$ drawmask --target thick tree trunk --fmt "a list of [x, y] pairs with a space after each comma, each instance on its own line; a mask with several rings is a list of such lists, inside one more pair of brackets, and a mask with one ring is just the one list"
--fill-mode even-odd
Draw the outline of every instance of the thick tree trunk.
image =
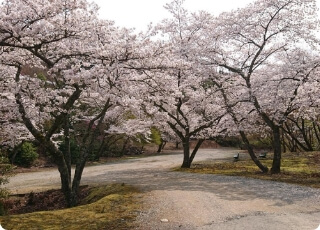
[[66, 202], [68, 207], [74, 207], [75, 205], [72, 201], [72, 192], [71, 181], [68, 179], [72, 177], [71, 176], [68, 172], [68, 168], [62, 167], [59, 165], [58, 164], [58, 169], [60, 174], [61, 184], [61, 189], [65, 197]]
[[181, 168], [190, 168], [191, 164], [190, 159], [190, 140], [189, 138], [185, 138], [185, 140], [183, 140], [183, 152], [184, 156], [183, 158], [183, 162], [181, 166]]
[[240, 131], [240, 134], [243, 141], [247, 149], [250, 156], [253, 161], [259, 168], [263, 173], [267, 173], [269, 171], [268, 167], [264, 166], [259, 160], [256, 156], [251, 145], [244, 132], [242, 131]]
[[280, 173], [281, 163], [281, 142], [280, 127], [278, 126], [274, 126], [272, 132], [273, 130], [273, 142], [274, 154], [272, 166], [271, 171], [272, 174], [276, 174]]
[[[72, 192], [70, 201], [73, 206], [77, 205], [78, 203], [78, 194], [80, 186], [80, 184], [83, 172], [88, 156], [88, 152], [86, 152], [82, 154], [82, 159], [80, 159], [76, 166], [75, 172], [72, 183]], [[87, 150], [83, 150], [81, 151], [85, 151]]]
[[65, 197], [68, 207], [71, 207], [75, 206], [72, 201], [73, 193], [72, 195], [71, 178], [71, 171], [68, 166], [65, 160], [63, 153], [49, 140], [50, 141], [43, 141], [41, 144], [50, 154], [53, 158], [54, 163], [58, 166], [58, 170], [60, 174], [61, 185], [61, 189]]
[[48, 140], [42, 139], [41, 146], [48, 152], [49, 152], [53, 159], [54, 163], [58, 166], [58, 170], [60, 174], [61, 185], [61, 189], [65, 197], [68, 207], [72, 207], [74, 206], [72, 202], [71, 201], [72, 197], [71, 176], [71, 172], [66, 162], [63, 154], [55, 145], [52, 141]]

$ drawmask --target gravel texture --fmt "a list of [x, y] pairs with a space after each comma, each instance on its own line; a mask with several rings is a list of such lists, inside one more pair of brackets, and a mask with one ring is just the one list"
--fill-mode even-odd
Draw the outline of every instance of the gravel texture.
[[[182, 161], [182, 155], [180, 151], [174, 154], [133, 159], [96, 166], [86, 167], [81, 184], [97, 184], [114, 182], [119, 183], [127, 183], [140, 187], [144, 193], [141, 199], [144, 209], [136, 220], [136, 229], [147, 230], [166, 230], [177, 229], [190, 230], [197, 229], [201, 230], [222, 229], [243, 229], [247, 230], [280, 229], [291, 230], [289, 229], [309, 230], [316, 229], [320, 223], [320, 189], [315, 189], [282, 183], [237, 177], [232, 177], [207, 174], [197, 174], [174, 172], [169, 169], [180, 165]], [[19, 174], [12, 178], [7, 187], [15, 193], [21, 193], [59, 187], [59, 175], [57, 171], [46, 171], [44, 172]], [[222, 159], [231, 160], [237, 150], [220, 148], [222, 149], [200, 149], [195, 161]]]

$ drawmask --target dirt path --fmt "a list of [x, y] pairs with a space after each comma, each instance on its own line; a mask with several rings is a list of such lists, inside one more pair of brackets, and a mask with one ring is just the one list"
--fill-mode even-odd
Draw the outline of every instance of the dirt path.
[[[249, 230], [257, 229], [261, 230], [266, 229], [304, 229], [309, 230], [316, 229], [320, 223], [320, 190], [280, 183], [235, 177], [231, 177], [173, 172], [168, 169], [180, 165], [182, 160], [182, 154], [172, 154], [160, 156], [132, 159], [103, 165], [86, 167], [81, 184], [111, 183], [110, 182], [133, 184], [143, 189], [143, 199], [145, 210], [137, 219], [137, 229], [147, 230], [156, 229], [181, 229], [185, 230], [198, 229], [204, 230], [219, 229], [244, 229]], [[59, 187], [59, 176], [56, 170], [43, 172], [19, 174], [10, 180], [8, 188], [15, 192], [20, 193]], [[228, 149], [201, 149], [194, 161], [226, 158], [231, 159], [236, 150]]]

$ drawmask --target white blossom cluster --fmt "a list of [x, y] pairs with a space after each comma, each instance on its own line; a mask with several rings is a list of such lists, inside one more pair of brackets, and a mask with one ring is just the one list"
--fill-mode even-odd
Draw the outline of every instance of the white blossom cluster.
[[[33, 128], [45, 136], [53, 126], [54, 120], [67, 113], [73, 125], [94, 120], [94, 126], [101, 121], [96, 118], [103, 112], [104, 133], [124, 133], [130, 136], [141, 134], [150, 135], [150, 127], [158, 127], [168, 139], [199, 138], [207, 138], [224, 135], [235, 135], [240, 131], [264, 134], [275, 126], [280, 126], [291, 116], [317, 119], [319, 112], [319, 55], [315, 33], [317, 26], [315, 0], [261, 0], [251, 4], [245, 8], [222, 14], [216, 17], [204, 12], [191, 13], [184, 9], [182, 0], [175, 0], [165, 6], [174, 17], [164, 20], [145, 34], [134, 34], [131, 30], [115, 27], [113, 22], [96, 18], [97, 6], [84, 0], [67, 1], [63, 0], [7, 0], [0, 5], [0, 120], [1, 124], [0, 143], [12, 145], [25, 138], [31, 138], [30, 123]], [[26, 71], [26, 67], [43, 69], [45, 73], [42, 78], [36, 70], [32, 73]], [[56, 134], [62, 134], [61, 127], [54, 130]]]

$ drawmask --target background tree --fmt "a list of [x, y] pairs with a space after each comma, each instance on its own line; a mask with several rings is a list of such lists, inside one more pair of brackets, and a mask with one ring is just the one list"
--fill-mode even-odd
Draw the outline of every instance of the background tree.
[[[198, 14], [189, 14], [182, 6], [183, 1], [176, 0], [165, 6], [174, 18], [165, 20], [155, 28], [157, 33], [166, 39], [159, 45], [153, 44], [152, 50], [158, 50], [160, 45], [162, 52], [151, 59], [150, 63], [146, 64], [150, 68], [145, 67], [141, 73], [136, 75], [134, 82], [139, 90], [133, 96], [140, 100], [142, 109], [158, 128], [166, 130], [171, 129], [177, 138], [182, 142], [184, 155], [183, 162], [181, 167], [186, 168], [190, 167], [198, 149], [204, 140], [215, 134], [215, 127], [224, 114], [224, 110], [219, 105], [219, 97], [216, 96], [214, 89], [207, 89], [204, 85], [204, 77], [198, 74], [196, 70], [196, 66], [193, 61], [194, 50], [194, 45], [197, 41], [199, 31], [203, 29], [207, 22], [209, 15], [200, 11]], [[198, 139], [196, 146], [190, 154], [190, 139]], [[131, 93], [136, 92], [131, 89]], [[211, 104], [206, 103], [210, 100]]]
[[[211, 26], [203, 34], [202, 50], [199, 56], [204, 65], [213, 65], [235, 75], [235, 84], [243, 86], [243, 90], [247, 92], [247, 98], [254, 107], [256, 111], [273, 133], [274, 158], [271, 173], [280, 173], [281, 151], [281, 138], [280, 131], [283, 123], [287, 117], [294, 109], [292, 105], [298, 91], [299, 86], [303, 79], [308, 77], [317, 64], [305, 69], [302, 64], [306, 64], [300, 56], [299, 62], [294, 59], [295, 55], [307, 54], [298, 50], [301, 46], [314, 41], [314, 31], [317, 19], [315, 1], [303, 0], [275, 0], [271, 1], [260, 1], [250, 4], [246, 7], [229, 13], [223, 13], [213, 20]], [[289, 66], [295, 69], [285, 73]], [[280, 90], [284, 85], [286, 89]]]

